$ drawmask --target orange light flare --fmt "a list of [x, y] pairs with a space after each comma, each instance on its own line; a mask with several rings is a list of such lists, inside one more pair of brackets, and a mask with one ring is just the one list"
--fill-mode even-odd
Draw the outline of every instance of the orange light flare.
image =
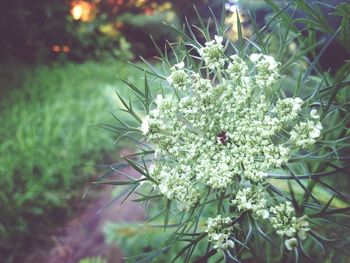
[[57, 45], [53, 45], [51, 48], [52, 52], [57, 53], [63, 52], [64, 53], [69, 53], [70, 51], [70, 47], [67, 45], [61, 45], [63, 46]]
[[60, 52], [61, 51], [61, 47], [57, 45], [53, 45], [51, 48], [52, 51], [56, 53]]
[[72, 16], [74, 20], [79, 20], [83, 22], [87, 22], [92, 21], [95, 17], [95, 5], [86, 1], [76, 0], [71, 2], [71, 6], [70, 13]]
[[63, 45], [62, 47], [62, 51], [65, 53], [69, 53], [70, 51], [70, 47], [66, 45]]

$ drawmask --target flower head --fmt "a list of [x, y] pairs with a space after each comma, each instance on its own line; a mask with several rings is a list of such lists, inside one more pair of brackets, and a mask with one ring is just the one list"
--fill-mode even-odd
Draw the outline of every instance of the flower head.
[[274, 215], [270, 217], [270, 221], [273, 227], [276, 231], [276, 233], [283, 237], [298, 237], [301, 239], [306, 239], [306, 232], [310, 230], [309, 228], [309, 224], [305, 216], [301, 217], [296, 217], [294, 209], [290, 202], [286, 202], [279, 205], [270, 209], [270, 212]]
[[269, 217], [269, 213], [267, 209], [266, 199], [264, 198], [263, 193], [263, 189], [255, 187], [248, 187], [242, 189], [238, 191], [235, 198], [231, 203], [236, 206], [239, 211], [246, 211], [251, 212], [258, 217], [265, 219]]
[[317, 122], [309, 120], [309, 121], [299, 123], [291, 132], [290, 134], [291, 134], [290, 140], [296, 147], [305, 148], [306, 148], [315, 143], [316, 141], [321, 135], [322, 126], [320, 122]]
[[230, 57], [232, 60], [233, 61], [229, 63], [226, 71], [230, 77], [231, 78], [234, 80], [241, 80], [239, 79], [247, 75], [248, 71], [248, 67], [244, 61], [245, 60], [241, 59], [238, 55], [233, 55]]
[[286, 98], [277, 101], [276, 106], [273, 111], [276, 112], [277, 117], [285, 124], [288, 124], [293, 121], [298, 117], [298, 115], [302, 108], [303, 100], [299, 98]]
[[271, 56], [260, 54], [255, 54], [255, 53], [250, 55], [250, 59], [253, 64], [255, 65], [257, 72], [256, 78], [256, 82], [260, 88], [270, 88], [275, 85], [280, 76], [278, 69], [280, 63], [276, 62], [274, 58]]
[[188, 75], [183, 69], [185, 65], [184, 66], [184, 62], [179, 62], [181, 63], [176, 64], [172, 67], [171, 68], [171, 73], [167, 78], [167, 82], [168, 82], [176, 88], [179, 89], [185, 89], [186, 87], [190, 82]]
[[226, 60], [224, 54], [224, 48], [222, 44], [223, 40], [223, 37], [219, 36], [214, 36], [214, 40], [206, 42], [204, 47], [198, 49], [198, 51], [200, 55], [209, 69], [218, 69], [224, 66]]
[[208, 238], [213, 244], [214, 249], [224, 250], [235, 247], [234, 246], [234, 242], [231, 240], [229, 238], [235, 228], [232, 224], [232, 220], [228, 217], [224, 218], [221, 217], [221, 215], [216, 216], [218, 217], [212, 218], [208, 218], [206, 231], [208, 234]]

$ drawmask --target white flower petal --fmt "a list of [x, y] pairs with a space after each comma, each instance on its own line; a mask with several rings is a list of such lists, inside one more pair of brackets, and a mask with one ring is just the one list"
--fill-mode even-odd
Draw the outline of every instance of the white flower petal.
[[219, 44], [222, 44], [223, 40], [223, 38], [224, 37], [220, 36], [215, 35], [214, 37], [216, 42]]
[[149, 132], [150, 124], [150, 117], [147, 115], [143, 118], [140, 129], [141, 130], [143, 135], [145, 135]]
[[261, 54], [254, 53], [250, 55], [250, 60], [254, 63], [258, 62], [262, 56]]
[[183, 61], [179, 62], [179, 63], [174, 65], [175, 68], [179, 69], [183, 69], [185, 65]]
[[298, 246], [298, 240], [295, 238], [292, 238], [285, 240], [285, 245], [288, 250], [292, 250]]

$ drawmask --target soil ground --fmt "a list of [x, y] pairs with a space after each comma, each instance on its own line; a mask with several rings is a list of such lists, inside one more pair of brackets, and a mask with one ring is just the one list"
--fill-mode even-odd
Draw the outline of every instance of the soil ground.
[[[115, 188], [112, 186], [105, 186], [99, 192], [98, 197], [88, 204], [72, 219], [56, 231], [56, 234], [51, 236], [54, 246], [47, 250], [36, 251], [31, 255], [27, 257], [26, 263], [78, 263], [81, 258], [100, 256], [108, 260], [109, 263], [118, 263], [123, 262], [122, 256], [122, 251], [117, 247], [106, 244], [103, 233], [103, 228], [106, 222], [136, 222], [145, 220], [145, 214], [143, 206], [132, 201], [132, 196], [126, 201], [122, 205], [117, 201], [113, 203], [98, 214], [97, 212], [112, 200], [112, 193]], [[128, 174], [134, 173], [131, 168], [127, 168], [122, 171]]]

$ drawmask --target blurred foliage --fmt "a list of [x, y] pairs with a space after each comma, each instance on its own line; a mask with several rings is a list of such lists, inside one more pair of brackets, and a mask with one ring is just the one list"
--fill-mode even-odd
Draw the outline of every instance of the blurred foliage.
[[40, 61], [56, 59], [71, 59], [77, 61], [84, 60], [90, 58], [102, 58], [108, 56], [117, 56], [123, 58], [131, 58], [130, 45], [122, 34], [109, 34], [103, 29], [108, 22], [105, 16], [101, 15], [90, 21], [83, 22], [75, 21], [70, 13], [71, 2], [54, 0], [54, 1], [41, 0], [34, 3], [23, 0], [13, 1], [1, 9], [0, 24], [1, 38], [0, 42], [3, 48], [1, 49], [0, 54], [8, 58], [9, 55], [22, 59], [31, 61], [36, 60]]
[[39, 0], [34, 3], [23, 0], [11, 1], [0, 9], [0, 43], [2, 47], [0, 51], [0, 56], [7, 58], [11, 56], [26, 60], [37, 61], [63, 60], [68, 59], [76, 61], [80, 61], [90, 58], [103, 58], [111, 56], [127, 59], [133, 58], [131, 50], [145, 56], [155, 55], [149, 47], [151, 43], [149, 36], [151, 33], [157, 44], [164, 46], [165, 40], [174, 41], [177, 36], [175, 32], [166, 29], [162, 22], [172, 23], [178, 25], [179, 21], [183, 21], [186, 14], [189, 18], [196, 17], [192, 9], [194, 3], [201, 8], [205, 7], [206, 12], [211, 15], [207, 8], [208, 4], [218, 6], [219, 0], [206, 1], [192, 0], [188, 1], [140, 0], [125, 1], [121, 0], [67, 0], [63, 1], [57, 0]]
[[132, 52], [135, 54], [141, 55], [145, 57], [150, 57], [156, 55], [155, 50], [150, 35], [159, 46], [165, 46], [166, 40], [171, 42], [176, 40], [177, 36], [176, 32], [169, 30], [169, 27], [161, 22], [164, 22], [179, 25], [179, 20], [178, 22], [175, 12], [168, 12], [160, 13], [152, 16], [141, 14], [136, 15], [131, 13], [126, 13], [117, 18], [124, 24], [124, 29], [123, 33], [128, 36], [128, 40], [132, 45]]
[[[350, 72], [350, 51], [349, 47], [350, 41], [350, 31], [349, 27], [350, 19], [350, 3], [342, 0], [308, 1], [301, 0], [291, 1], [284, 1], [278, 2], [270, 0], [265, 0], [275, 12], [279, 12], [289, 4], [290, 8], [288, 8], [280, 20], [281, 28], [289, 26], [294, 33], [299, 35], [297, 44], [303, 48], [308, 49], [308, 53], [311, 61], [317, 57], [317, 65], [319, 70], [328, 71], [334, 76], [336, 81], [340, 81], [346, 79]], [[321, 54], [319, 58], [317, 54]]]
[[20, 0], [16, 1], [11, 1], [2, 6], [0, 10], [0, 30], [1, 36], [0, 40], [1, 46], [0, 54], [4, 56], [10, 53], [19, 57], [32, 60], [34, 55], [40, 57], [48, 55], [49, 51], [48, 47], [54, 44], [56, 39], [61, 39], [63, 42], [67, 36], [66, 14], [68, 11], [68, 6], [58, 0], [49, 1], [43, 0], [38, 0], [34, 5], [31, 1]]
[[[76, 61], [82, 61], [90, 58], [99, 59], [105, 59], [109, 57], [124, 59], [132, 59], [133, 55], [131, 51], [131, 45], [127, 40], [124, 35], [113, 27], [112, 24], [102, 18], [100, 19], [96, 19], [90, 22], [83, 22], [83, 23], [72, 21], [68, 25], [68, 31], [71, 36], [67, 41], [61, 39], [56, 41], [57, 42], [56, 46], [60, 47], [59, 51], [53, 52], [53, 45], [51, 48], [51, 52], [50, 57], [53, 59], [62, 59], [60, 60], [68, 59]], [[65, 52], [64, 48], [65, 46], [69, 48], [69, 52]]]
[[[53, 227], [66, 218], [72, 211], [72, 207], [67, 205], [74, 198], [81, 198], [81, 188], [86, 184], [88, 177], [95, 173], [94, 163], [101, 158], [103, 151], [113, 152], [113, 147], [110, 136], [99, 129], [95, 124], [109, 117], [108, 108], [112, 108], [112, 102], [115, 97], [114, 89], [118, 89], [126, 97], [129, 92], [121, 86], [116, 77], [116, 73], [125, 78], [127, 77], [137, 82], [142, 75], [132, 67], [120, 62], [109, 61], [101, 63], [87, 62], [80, 65], [69, 64], [48, 66], [38, 66], [34, 68], [23, 67], [21, 72], [13, 73], [12, 77], [21, 76], [21, 89], [10, 90], [6, 91], [6, 99], [0, 101], [1, 117], [0, 144], [0, 205], [1, 209], [0, 218], [0, 259], [6, 258], [10, 263], [11, 257], [20, 258], [36, 245], [48, 243], [48, 233], [53, 231]], [[1, 86], [12, 83], [18, 85], [19, 81], [13, 81], [1, 79]], [[12, 67], [12, 71], [16, 72], [16, 68]]]
[[63, 1], [57, 0], [39, 0], [34, 3], [23, 0], [16, 0], [2, 6], [0, 13], [0, 43], [2, 47], [0, 51], [0, 56], [7, 58], [11, 56], [31, 61], [69, 60], [80, 61], [90, 58], [98, 59], [112, 56], [124, 59], [133, 59], [133, 52], [148, 57], [157, 54], [148, 35], [152, 35], [157, 45], [164, 46], [165, 39], [171, 42], [176, 40], [177, 34], [166, 27], [163, 22], [179, 25], [179, 23], [185, 22], [186, 15], [191, 23], [196, 16], [193, 8], [194, 4], [206, 16], [210, 15], [208, 5], [212, 6], [215, 13], [219, 15], [223, 2], [218, 0], [205, 1], [193, 0], [170, 1], [160, 0], [67, 0]]
[[89, 258], [85, 258], [80, 260], [79, 263], [108, 263], [107, 260], [101, 257], [91, 257]]

